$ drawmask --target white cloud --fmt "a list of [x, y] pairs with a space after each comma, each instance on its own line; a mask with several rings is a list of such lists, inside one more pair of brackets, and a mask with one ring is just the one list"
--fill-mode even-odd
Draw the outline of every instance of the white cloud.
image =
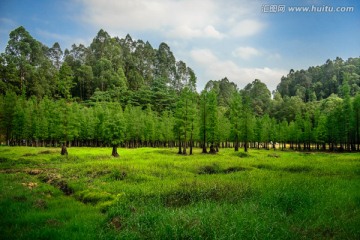
[[193, 0], [98, 0], [73, 0], [81, 3], [84, 7], [79, 17], [82, 21], [98, 29], [103, 28], [107, 31], [117, 33], [117, 32], [152, 31], [156, 34], [161, 34], [168, 37], [185, 39], [200, 38], [209, 38], [222, 39], [226, 36], [237, 37], [246, 37], [254, 35], [260, 32], [263, 28], [264, 24], [254, 16], [254, 12], [259, 12], [253, 8], [259, 7], [242, 0], [241, 1]]
[[171, 30], [181, 26], [186, 26], [192, 29], [200, 29], [213, 24], [217, 21], [216, 15], [211, 15], [216, 12], [215, 2], [211, 0], [196, 1], [186, 0], [181, 1], [167, 0], [156, 0], [152, 1], [144, 0], [106, 0], [79, 0], [84, 6], [82, 16], [82, 20], [98, 27], [104, 27], [116, 30], [130, 29], [134, 31], [152, 30], [157, 31], [164, 31]]
[[189, 26], [182, 25], [178, 27], [177, 27], [170, 31], [166, 34], [168, 37], [175, 38], [183, 39], [200, 38], [210, 38], [221, 39], [225, 36], [224, 35], [218, 31], [211, 25], [209, 25], [202, 29], [193, 29]]
[[223, 38], [223, 34], [222, 34], [213, 27], [212, 25], [209, 25], [205, 27], [204, 31], [204, 35], [209, 37], [214, 38], [220, 39]]
[[259, 50], [252, 47], [240, 47], [236, 49], [232, 52], [233, 56], [239, 57], [246, 60], [252, 58], [252, 57], [261, 55], [261, 52]]
[[264, 29], [265, 26], [266, 25], [258, 20], [250, 19], [245, 19], [233, 25], [230, 31], [230, 35], [234, 37], [247, 37], [252, 36], [259, 33], [260, 31]]
[[250, 59], [258, 56], [262, 56], [265, 59], [269, 61], [274, 61], [282, 59], [280, 54], [276, 52], [272, 52], [271, 50], [258, 49], [253, 47], [247, 46], [245, 47], [239, 47], [235, 49], [232, 53], [232, 54], [234, 57], [238, 57], [244, 60], [250, 60]]
[[203, 79], [205, 82], [199, 84], [205, 85], [206, 81], [211, 79], [216, 80], [220, 79], [224, 77], [228, 77], [230, 81], [235, 82], [239, 88], [243, 88], [249, 83], [250, 83], [255, 79], [259, 79], [266, 84], [271, 91], [275, 89], [280, 80], [283, 75], [286, 75], [287, 70], [265, 67], [241, 67], [234, 62], [229, 60], [222, 60], [217, 57], [211, 50], [207, 49], [196, 49], [192, 50], [190, 54], [193, 61], [195, 61], [198, 66], [200, 71], [202, 70], [204, 74], [208, 79]]

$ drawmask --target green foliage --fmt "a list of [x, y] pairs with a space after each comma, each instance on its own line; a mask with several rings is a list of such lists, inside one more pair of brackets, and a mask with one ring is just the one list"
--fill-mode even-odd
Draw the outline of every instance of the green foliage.
[[220, 146], [227, 147], [233, 145], [236, 151], [241, 144], [245, 148], [268, 148], [271, 142], [274, 149], [281, 143], [282, 150], [288, 146], [301, 150], [321, 149], [326, 150], [352, 151], [360, 149], [360, 123], [358, 97], [354, 97], [360, 89], [359, 58], [328, 60], [324, 65], [297, 71], [291, 70], [288, 75], [282, 78], [272, 99], [270, 92], [264, 83], [257, 79], [239, 91], [235, 83], [226, 78], [209, 81], [200, 95], [196, 92], [196, 73], [184, 62], [176, 59], [167, 43], [161, 43], [157, 49], [152, 47], [149, 42], [133, 40], [129, 34], [124, 38], [112, 37], [102, 29], [97, 33], [90, 46], [74, 45], [63, 51], [57, 42], [50, 48], [35, 40], [23, 26], [11, 31], [5, 52], [0, 55], [0, 132], [1, 142], [10, 145], [57, 146], [61, 143], [79, 146], [125, 146], [129, 147], [152, 146], [177, 146], [181, 148], [179, 152], [186, 153], [186, 149], [198, 145], [203, 146], [203, 153], [209, 145], [214, 154]]
[[[58, 152], [55, 148], [0, 147], [0, 188], [1, 236], [6, 239], [36, 239], [40, 238], [63, 239], [120, 239], [135, 238], [164, 239], [185, 238], [200, 239], [231, 238], [242, 239], [251, 237], [262, 239], [315, 238], [358, 239], [360, 235], [359, 226], [359, 178], [358, 153], [314, 153], [308, 154], [292, 151], [278, 151], [275, 158], [267, 156], [275, 153], [263, 150], [254, 150], [243, 159], [231, 149], [225, 149], [216, 155], [200, 154], [201, 149], [196, 149], [193, 156], [176, 155], [176, 149], [156, 148], [123, 149], [121, 159], [115, 160], [110, 157], [106, 148], [69, 148], [70, 154], [75, 157], [71, 160], [57, 157]], [[64, 185], [73, 190], [71, 195], [65, 196]], [[123, 172], [127, 175], [122, 180]]]
[[360, 63], [358, 58], [350, 58], [345, 61], [338, 57], [334, 60], [327, 60], [326, 63], [320, 66], [311, 67], [306, 70], [295, 71], [291, 70], [287, 76], [282, 78], [280, 83], [277, 87], [277, 90], [283, 97], [288, 96], [297, 96], [306, 102], [313, 100], [319, 100], [328, 98], [332, 94], [341, 94], [341, 87], [345, 78], [344, 72], [348, 74], [348, 81], [350, 93], [354, 97], [359, 90]]

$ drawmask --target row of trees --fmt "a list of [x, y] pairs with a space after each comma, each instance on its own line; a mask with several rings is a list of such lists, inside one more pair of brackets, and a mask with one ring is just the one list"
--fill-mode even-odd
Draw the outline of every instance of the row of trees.
[[280, 142], [283, 149], [289, 143], [291, 148], [302, 149], [335, 149], [358, 150], [360, 139], [359, 129], [360, 125], [360, 98], [358, 94], [360, 87], [360, 58], [351, 58], [345, 61], [339, 58], [327, 61], [325, 65], [298, 71], [291, 70], [288, 76], [282, 78], [273, 96], [265, 84], [257, 79], [240, 90], [227, 78], [209, 81], [201, 93], [196, 92], [196, 75], [184, 62], [176, 60], [167, 44], [161, 43], [156, 50], [147, 42], [141, 40], [133, 41], [129, 34], [123, 39], [111, 37], [105, 31], [100, 30], [89, 46], [75, 45], [63, 52], [58, 43], [49, 48], [33, 38], [22, 26], [10, 32], [10, 38], [4, 54], [0, 53], [0, 140], [10, 145], [62, 145], [64, 154], [68, 145], [85, 146], [113, 146], [113, 156], [117, 155], [116, 146], [138, 147], [143, 146], [177, 146], [181, 154], [191, 154], [194, 146], [202, 147], [204, 152], [216, 153], [220, 147], [233, 147], [237, 151], [241, 146], [247, 151], [248, 147], [273, 147]]
[[342, 88], [344, 99], [334, 95], [322, 101], [304, 104], [304, 108], [297, 112], [293, 120], [277, 119], [267, 114], [261, 116], [257, 115], [248, 92], [244, 90], [233, 93], [228, 107], [219, 105], [218, 96], [216, 88], [205, 90], [199, 95], [190, 86], [183, 87], [174, 112], [170, 111], [155, 112], [150, 104], [145, 108], [128, 104], [124, 109], [119, 102], [97, 102], [91, 106], [64, 99], [53, 100], [46, 97], [40, 100], [34, 97], [27, 100], [24, 96], [19, 96], [12, 92], [8, 92], [0, 98], [0, 113], [2, 117], [0, 123], [0, 129], [9, 145], [57, 146], [62, 143], [71, 146], [113, 146], [113, 156], [117, 156], [117, 146], [136, 147], [146, 146], [159, 147], [178, 147], [181, 154], [192, 154], [193, 146], [202, 147], [205, 154], [209, 148], [210, 153], [216, 153], [220, 147], [234, 147], [236, 152], [242, 146], [246, 152], [249, 147], [256, 148], [275, 148], [275, 143], [279, 143], [281, 148], [285, 148], [288, 143], [291, 148], [309, 150], [313, 149], [332, 150], [359, 150], [360, 138], [360, 95], [351, 98], [349, 85], [345, 83]]

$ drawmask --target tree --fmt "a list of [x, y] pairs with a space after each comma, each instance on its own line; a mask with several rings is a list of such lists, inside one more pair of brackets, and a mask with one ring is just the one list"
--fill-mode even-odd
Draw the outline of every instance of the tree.
[[355, 141], [357, 144], [356, 148], [358, 149], [356, 150], [360, 150], [360, 93], [358, 93], [353, 100], [353, 104], [354, 120], [354, 127]]
[[95, 89], [93, 89], [94, 85], [94, 79], [92, 67], [88, 65], [81, 65], [77, 70], [76, 74], [77, 78], [77, 84], [75, 88], [74, 89], [75, 94], [74, 95], [80, 96], [80, 100], [86, 100], [90, 98], [94, 92]]
[[205, 89], [209, 91], [212, 90], [216, 91], [218, 101], [218, 105], [221, 106], [228, 107], [230, 104], [232, 100], [232, 96], [237, 93], [237, 87], [235, 83], [231, 82], [226, 77], [222, 79], [217, 81], [211, 80], [206, 84]]
[[67, 63], [68, 62], [64, 62], [59, 71], [59, 77], [58, 88], [60, 95], [66, 99], [70, 99], [71, 97], [71, 89], [72, 89], [74, 85], [73, 78], [74, 80], [74, 76], [73, 72], [71, 68]]
[[232, 138], [234, 142], [234, 147], [235, 151], [238, 151], [239, 146], [239, 142], [241, 131], [241, 116], [242, 102], [241, 95], [237, 93], [233, 95], [232, 100], [230, 106], [230, 114], [231, 128], [231, 132]]
[[11, 135], [12, 137], [13, 126], [14, 110], [16, 105], [17, 99], [17, 97], [15, 93], [11, 91], [9, 91], [1, 98], [0, 107], [0, 125], [1, 133], [5, 135], [5, 140], [6, 138], [7, 145], [10, 145]]
[[60, 46], [58, 42], [55, 42], [53, 46], [49, 49], [48, 53], [49, 57], [52, 62], [53, 66], [58, 70], [60, 69], [62, 63], [63, 51], [62, 51]]
[[343, 101], [342, 108], [342, 112], [341, 116], [343, 117], [343, 121], [342, 122], [344, 131], [343, 134], [343, 141], [345, 144], [345, 150], [350, 151], [352, 147], [352, 143], [353, 127], [353, 110], [351, 102], [350, 91], [350, 87], [348, 83], [348, 79], [349, 77], [347, 73], [344, 73], [344, 78], [342, 88], [342, 92], [344, 100]]
[[242, 112], [240, 117], [241, 121], [240, 126], [240, 131], [241, 135], [240, 136], [240, 140], [244, 142], [244, 151], [247, 152], [248, 150], [248, 146], [249, 142], [253, 139], [253, 135], [254, 131], [253, 125], [255, 121], [255, 117], [253, 115], [252, 110], [250, 104], [251, 104], [249, 96], [248, 97], [246, 94], [242, 95]]
[[258, 79], [255, 79], [253, 82], [248, 84], [242, 91], [248, 95], [251, 107], [253, 109], [255, 116], [262, 116], [265, 114], [269, 114], [271, 98], [271, 94], [266, 85]]
[[10, 38], [7, 46], [5, 52], [8, 56], [8, 62], [13, 63], [16, 67], [14, 70], [17, 72], [11, 75], [15, 78], [19, 85], [20, 92], [26, 94], [26, 87], [28, 87], [28, 82], [30, 82], [34, 71], [34, 67], [39, 65], [41, 60], [44, 56], [42, 51], [41, 44], [37, 41], [27, 32], [25, 28], [21, 26], [10, 33]]
[[112, 146], [112, 156], [116, 157], [120, 157], [117, 151], [118, 146], [124, 142], [125, 138], [125, 120], [124, 118], [122, 109], [120, 104], [116, 103], [110, 103], [105, 105], [104, 128], [104, 133], [103, 137], [106, 142]]
[[218, 148], [219, 141], [218, 124], [217, 101], [216, 91], [211, 91], [208, 93], [207, 100], [207, 129], [207, 140], [210, 144], [210, 153], [214, 154], [217, 152]]
[[187, 154], [187, 148], [189, 139], [190, 137], [190, 145], [192, 148], [192, 139], [194, 128], [195, 114], [194, 93], [189, 90], [188, 86], [182, 89], [177, 105], [175, 113], [176, 125], [175, 129], [176, 129], [179, 139], [179, 146], [183, 145], [182, 152], [180, 150], [178, 151], [185, 155]]
[[199, 138], [201, 139], [202, 149], [202, 153], [207, 153], [207, 147], [206, 149], [207, 139], [207, 102], [208, 92], [205, 90], [204, 89], [201, 93], [200, 98], [200, 109], [199, 128], [200, 126], [199, 135], [200, 135]]

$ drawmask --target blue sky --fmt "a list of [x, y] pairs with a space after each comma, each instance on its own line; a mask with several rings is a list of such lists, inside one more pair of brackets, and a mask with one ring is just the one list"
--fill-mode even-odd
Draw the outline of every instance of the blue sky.
[[[167, 42], [177, 59], [186, 62], [195, 72], [198, 78], [198, 90], [202, 89], [208, 80], [218, 80], [226, 76], [241, 88], [256, 78], [266, 83], [270, 90], [274, 90], [280, 81], [281, 76], [286, 75], [290, 69], [298, 70], [322, 64], [328, 59], [356, 57], [360, 57], [360, 1], [354, 0], [244, 0], [80, 0], [0, 0], [0, 52], [4, 52], [10, 31], [20, 26], [24, 26], [34, 38], [50, 47], [58, 41], [63, 49], [70, 48], [73, 43], [82, 43], [88, 46], [101, 28], [105, 30], [112, 36], [124, 37], [128, 33], [134, 38], [150, 42], [155, 49], [162, 42]], [[312, 13], [302, 9], [298, 12], [292, 12], [291, 7], [309, 7]], [[350, 12], [342, 7], [351, 7]]]

